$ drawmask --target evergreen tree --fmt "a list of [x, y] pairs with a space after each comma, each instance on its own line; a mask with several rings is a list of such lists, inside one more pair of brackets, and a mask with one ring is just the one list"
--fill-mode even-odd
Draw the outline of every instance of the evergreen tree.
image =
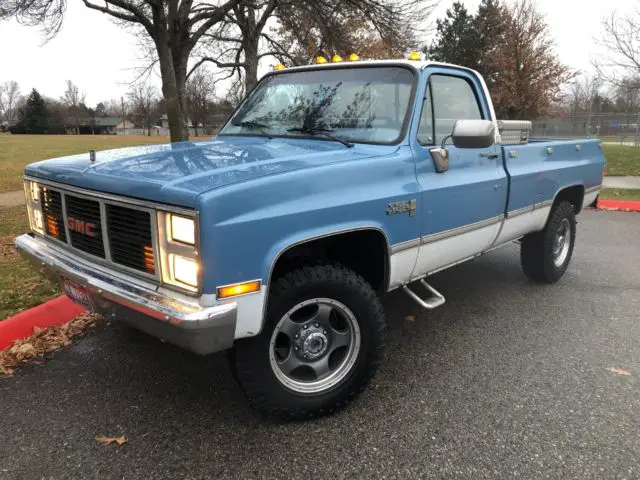
[[41, 134], [48, 133], [49, 114], [46, 102], [34, 87], [28, 97], [21, 115], [21, 126], [25, 133], [32, 134]]
[[472, 35], [474, 39], [474, 47], [473, 54], [475, 67], [471, 67], [483, 75], [489, 89], [491, 90], [500, 72], [495, 57], [499, 54], [501, 45], [505, 42], [505, 38], [510, 19], [508, 11], [500, 4], [498, 0], [483, 0], [479, 7], [477, 12], [472, 21]]
[[446, 16], [443, 20], [437, 19], [437, 32], [435, 42], [425, 50], [430, 60], [452, 63], [469, 67], [470, 68], [476, 68], [478, 61], [477, 49], [475, 45], [473, 22], [473, 18], [462, 3], [456, 1], [451, 9], [447, 9]]

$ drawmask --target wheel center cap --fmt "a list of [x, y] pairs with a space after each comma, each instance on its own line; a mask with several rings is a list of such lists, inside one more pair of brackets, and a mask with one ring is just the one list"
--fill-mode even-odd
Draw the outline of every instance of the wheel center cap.
[[300, 340], [300, 347], [299, 351], [305, 359], [315, 359], [323, 355], [328, 350], [328, 339], [321, 329], [311, 328], [301, 333]]

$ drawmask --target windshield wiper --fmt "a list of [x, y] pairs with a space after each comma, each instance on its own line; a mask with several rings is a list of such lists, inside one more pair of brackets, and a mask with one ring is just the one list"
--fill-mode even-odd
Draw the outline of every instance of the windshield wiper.
[[344, 145], [349, 148], [354, 147], [354, 144], [342, 138], [330, 134], [335, 131], [330, 129], [325, 128], [315, 127], [299, 127], [297, 128], [293, 128], [287, 129], [287, 132], [308, 134], [311, 135], [320, 135], [324, 136], [329, 139], [340, 143]]
[[232, 122], [232, 125], [242, 127], [253, 130], [258, 130], [269, 139], [273, 139], [272, 135], [266, 131], [267, 128], [271, 128], [267, 125], [259, 122], [253, 121], [240, 121], [238, 122]]

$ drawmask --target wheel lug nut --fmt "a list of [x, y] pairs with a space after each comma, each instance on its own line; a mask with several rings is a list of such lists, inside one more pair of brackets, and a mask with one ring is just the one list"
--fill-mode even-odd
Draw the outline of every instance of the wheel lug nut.
[[295, 346], [294, 349], [294, 350], [298, 351], [296, 350], [299, 350], [299, 347], [297, 346]]
[[296, 333], [295, 338], [299, 338], [299, 336], [301, 335], [297, 334]]
[[316, 322], [315, 327], [319, 327], [319, 323], [317, 323]]
[[304, 325], [304, 329], [307, 329], [308, 327], [308, 325]]
[[326, 330], [325, 330], [323, 330], [323, 334], [325, 334], [326, 336], [327, 332]]

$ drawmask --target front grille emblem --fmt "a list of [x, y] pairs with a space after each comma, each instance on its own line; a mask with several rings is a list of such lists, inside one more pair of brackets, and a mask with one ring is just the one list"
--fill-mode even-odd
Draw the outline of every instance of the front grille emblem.
[[69, 216], [67, 219], [67, 226], [69, 230], [74, 232], [79, 233], [88, 237], [94, 238], [97, 236], [96, 231], [97, 227], [95, 223], [87, 222], [80, 220], [74, 218]]

